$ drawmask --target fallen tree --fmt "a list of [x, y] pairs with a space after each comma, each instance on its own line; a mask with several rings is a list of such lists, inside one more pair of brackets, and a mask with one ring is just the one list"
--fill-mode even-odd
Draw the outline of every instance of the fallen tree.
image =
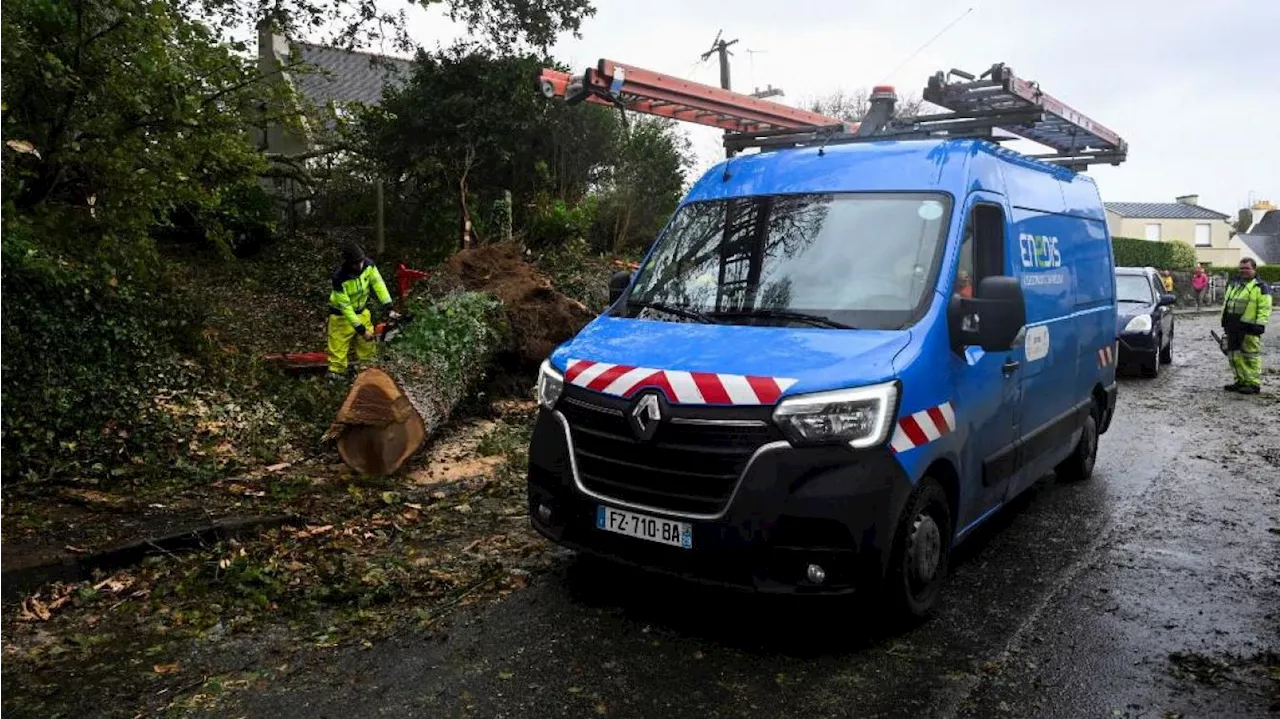
[[500, 356], [506, 368], [518, 373], [538, 365], [556, 345], [574, 335], [593, 315], [586, 307], [554, 290], [549, 279], [522, 260], [519, 246], [503, 243], [459, 252], [437, 271], [422, 293], [413, 296], [407, 308], [413, 319], [403, 327], [402, 335], [383, 347], [377, 365], [358, 374], [325, 439], [335, 439], [343, 462], [364, 475], [391, 475], [445, 423], [457, 405], [477, 387]]

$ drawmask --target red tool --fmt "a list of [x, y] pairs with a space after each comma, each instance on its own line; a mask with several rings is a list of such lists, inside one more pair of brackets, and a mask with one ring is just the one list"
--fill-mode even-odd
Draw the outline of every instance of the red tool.
[[402, 300], [407, 297], [409, 291], [415, 283], [429, 276], [426, 272], [407, 268], [403, 263], [399, 263], [395, 275], [399, 298]]

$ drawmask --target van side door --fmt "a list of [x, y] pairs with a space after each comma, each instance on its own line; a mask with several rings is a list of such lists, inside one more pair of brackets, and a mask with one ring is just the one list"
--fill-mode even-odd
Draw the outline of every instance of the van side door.
[[[956, 399], [955, 404], [958, 426], [968, 433], [961, 459], [961, 501], [956, 522], [959, 536], [1002, 503], [1010, 480], [1017, 470], [1016, 440], [1020, 405], [1020, 349], [990, 353], [977, 346], [960, 346], [952, 326], [950, 366]], [[1005, 219], [1000, 196], [981, 191], [971, 195], [959, 250], [959, 257], [950, 290], [952, 297], [972, 297], [983, 277], [1009, 274], [1007, 267]], [[962, 322], [977, 321], [973, 315]]]
[[1089, 400], [1088, 392], [1081, 393], [1077, 380], [1079, 362], [1088, 360], [1081, 351], [1081, 319], [1077, 316], [1072, 268], [1078, 260], [1076, 248], [1082, 237], [1085, 220], [1060, 214], [1014, 206], [1012, 211], [1013, 231], [1012, 245], [1018, 252], [1016, 268], [1025, 297], [1027, 315], [1022, 348], [1022, 368], [1018, 474], [1011, 488], [1012, 497], [1052, 470], [1070, 452], [1073, 434], [1080, 426], [1080, 402]]

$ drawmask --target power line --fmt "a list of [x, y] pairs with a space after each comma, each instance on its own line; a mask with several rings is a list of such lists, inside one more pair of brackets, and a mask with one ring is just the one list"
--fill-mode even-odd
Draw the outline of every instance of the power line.
[[930, 45], [938, 39], [949, 30], [973, 12], [974, 8], [970, 6], [967, 10], [941, 30], [917, 49], [890, 72], [885, 78], [881, 80], [881, 84], [885, 83], [892, 79], [894, 75]]

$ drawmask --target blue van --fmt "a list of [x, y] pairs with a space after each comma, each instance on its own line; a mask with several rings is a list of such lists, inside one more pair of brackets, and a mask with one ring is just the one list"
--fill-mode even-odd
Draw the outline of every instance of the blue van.
[[647, 569], [764, 592], [824, 593], [881, 592], [901, 612], [924, 616], [936, 603], [952, 549], [1004, 505], [1050, 471], [1069, 481], [1088, 479], [1116, 402], [1116, 311], [1113, 257], [1102, 201], [1092, 179], [978, 138], [872, 141], [735, 156], [709, 171], [692, 187], [634, 275], [616, 278], [610, 308], [550, 355], [538, 377], [539, 412], [528, 458], [529, 511], [536, 530], [564, 546]]

